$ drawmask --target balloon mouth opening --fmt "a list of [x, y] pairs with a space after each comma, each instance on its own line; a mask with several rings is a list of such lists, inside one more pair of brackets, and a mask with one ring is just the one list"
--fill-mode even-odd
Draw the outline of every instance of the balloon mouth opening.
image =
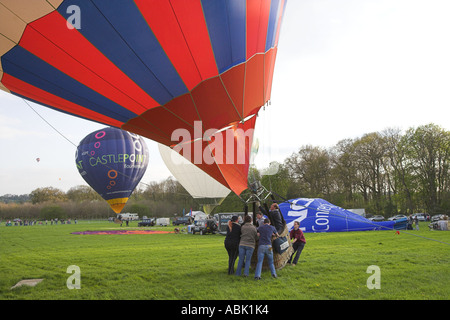
[[121, 212], [128, 200], [128, 197], [124, 198], [118, 198], [107, 200], [108, 203], [112, 209], [116, 214], [120, 214]]

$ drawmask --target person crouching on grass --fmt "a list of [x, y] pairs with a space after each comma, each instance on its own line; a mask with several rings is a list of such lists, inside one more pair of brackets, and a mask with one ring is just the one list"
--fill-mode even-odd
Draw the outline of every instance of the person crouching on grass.
[[[297, 221], [294, 222], [294, 227], [290, 232], [290, 239], [291, 239], [294, 251], [291, 256], [288, 262], [288, 263], [293, 265], [294, 267], [298, 262], [299, 258], [306, 243], [306, 241], [303, 233], [301, 229], [300, 228], [300, 223]], [[293, 257], [294, 259], [292, 264], [292, 261]]]

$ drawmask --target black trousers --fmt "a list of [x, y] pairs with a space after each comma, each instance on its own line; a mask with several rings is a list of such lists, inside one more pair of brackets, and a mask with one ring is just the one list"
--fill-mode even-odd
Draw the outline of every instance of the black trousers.
[[237, 243], [230, 243], [226, 242], [225, 245], [225, 247], [228, 253], [229, 258], [228, 263], [228, 274], [230, 275], [234, 274], [234, 266], [238, 256], [239, 256], [239, 244]]
[[[305, 245], [305, 243], [304, 242], [296, 241], [293, 245], [294, 252], [293, 253], [290, 258], [288, 263], [291, 263], [293, 258], [294, 258], [293, 264], [297, 264], [298, 261], [302, 251]], [[295, 254], [295, 258], [294, 256]]]

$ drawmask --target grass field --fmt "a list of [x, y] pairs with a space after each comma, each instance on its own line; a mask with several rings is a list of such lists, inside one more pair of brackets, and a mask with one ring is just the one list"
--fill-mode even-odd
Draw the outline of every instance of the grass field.
[[[220, 235], [162, 234], [130, 235], [75, 235], [70, 233], [77, 231], [119, 229], [119, 225], [106, 222], [80, 221], [75, 225], [5, 227], [0, 225], [0, 299], [105, 300], [151, 299], [156, 300], [199, 300], [326, 299], [441, 299], [448, 300], [450, 296], [450, 232], [429, 231], [426, 223], [420, 224], [420, 231], [410, 231], [397, 234], [393, 231], [382, 231], [306, 234], [307, 243], [297, 266], [287, 266], [278, 272], [278, 279], [271, 278], [268, 271], [263, 272], [261, 281], [255, 281], [252, 276], [248, 278], [227, 275], [227, 254], [223, 245], [224, 237]], [[80, 267], [81, 289], [68, 290], [66, 283], [71, 274], [66, 271], [71, 264]], [[371, 275], [365, 271], [373, 264], [380, 268], [381, 289], [369, 289], [366, 284]], [[35, 287], [10, 288], [22, 279], [45, 279]], [[172, 231], [172, 226], [152, 229]], [[134, 221], [127, 229], [135, 228], [138, 224]], [[433, 241], [422, 237], [434, 239], [442, 242]]]

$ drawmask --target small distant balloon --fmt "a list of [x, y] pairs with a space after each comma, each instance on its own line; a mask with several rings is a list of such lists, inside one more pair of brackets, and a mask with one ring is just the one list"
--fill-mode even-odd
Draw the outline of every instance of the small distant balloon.
[[40, 162], [40, 158], [36, 158], [36, 161], [39, 162]]

